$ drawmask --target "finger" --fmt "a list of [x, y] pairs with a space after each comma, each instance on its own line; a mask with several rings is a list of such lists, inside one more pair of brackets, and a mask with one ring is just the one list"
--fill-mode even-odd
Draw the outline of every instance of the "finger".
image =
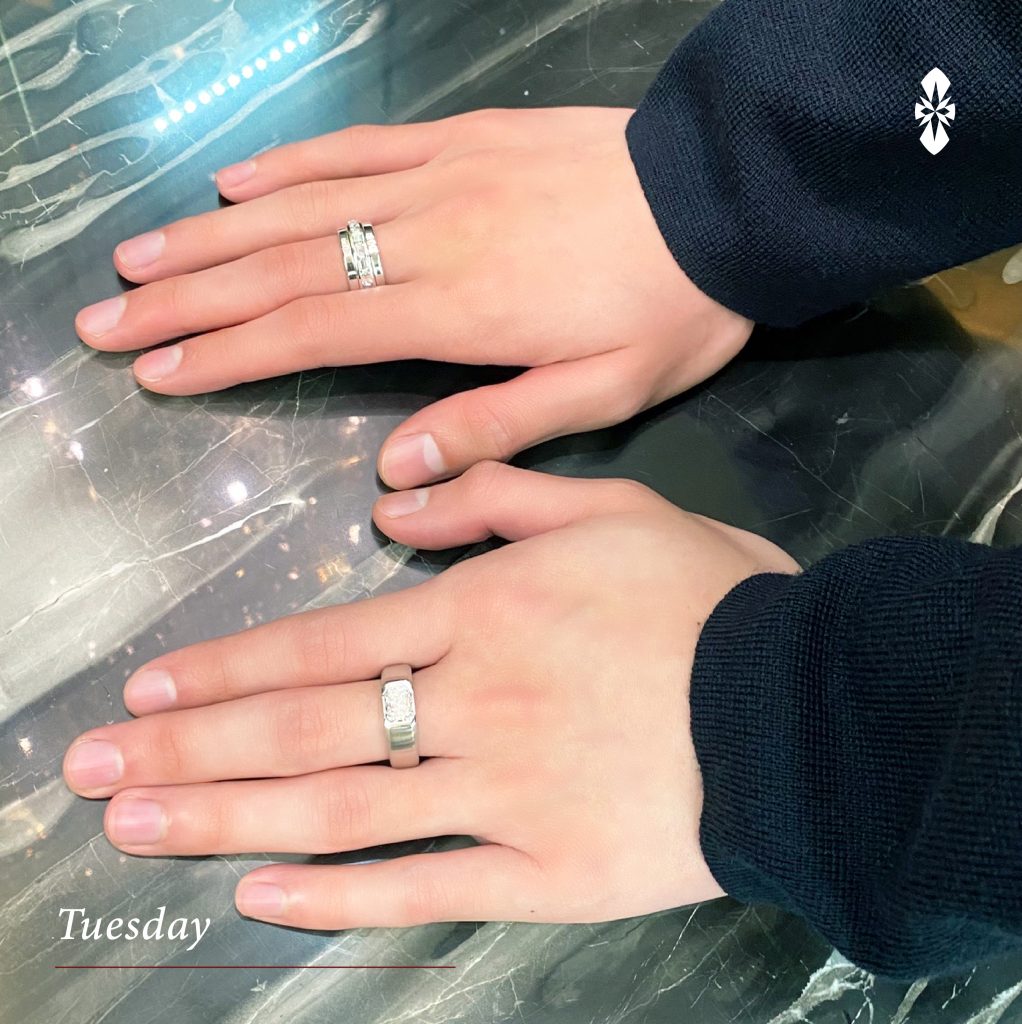
[[125, 685], [124, 698], [127, 709], [137, 716], [170, 709], [196, 707], [289, 687], [306, 687], [376, 678], [386, 665], [407, 663], [417, 667], [435, 664], [445, 656], [453, 639], [454, 625], [450, 591], [441, 576], [406, 590], [338, 606], [307, 611], [162, 655], [138, 669]]
[[452, 311], [433, 287], [417, 281], [358, 291], [298, 298], [246, 323], [198, 336], [142, 355], [132, 365], [137, 381], [149, 390], [167, 395], [188, 395], [222, 390], [237, 384], [325, 366], [354, 365], [408, 358], [458, 359], [464, 350]]
[[[271, 247], [213, 267], [151, 282], [80, 311], [76, 319], [76, 329], [84, 342], [104, 351], [124, 351], [146, 347], [177, 337], [228, 327], [250, 321], [302, 297], [343, 293], [348, 290], [337, 233], [329, 236]], [[393, 285], [409, 281], [425, 272], [426, 252], [410, 222], [401, 218], [379, 228], [387, 246], [387, 281]], [[116, 316], [107, 312], [107, 303], [114, 303]]]
[[228, 206], [181, 219], [118, 244], [113, 258], [118, 271], [129, 280], [144, 282], [188, 272], [223, 263], [265, 248], [333, 234], [351, 218], [381, 223], [393, 220], [416, 200], [423, 190], [414, 170], [370, 178], [357, 178], [343, 181], [319, 180], [281, 190], [237, 206]]
[[[75, 740], [64, 759], [64, 772], [69, 788], [83, 796], [102, 797], [128, 787], [174, 785], [232, 779], [286, 777], [388, 759], [378, 679], [324, 687], [288, 689], [241, 698], [236, 701], [152, 715], [91, 730]], [[474, 731], [466, 724], [467, 710], [437, 681], [438, 666], [416, 672], [416, 718], [420, 755], [438, 757], [457, 750]]]
[[648, 488], [629, 480], [588, 480], [559, 477], [493, 462], [480, 462], [456, 480], [426, 488], [382, 496], [374, 507], [373, 518], [381, 530], [403, 543], [433, 550], [478, 542], [495, 535], [515, 541], [595, 516], [649, 508], [651, 503], [665, 501]]
[[448, 143], [458, 124], [456, 117], [438, 121], [401, 125], [356, 125], [309, 139], [286, 144], [220, 170], [215, 176], [219, 190], [229, 199], [243, 201], [293, 185], [325, 178], [347, 178], [376, 175], [419, 167], [440, 153]]
[[616, 351], [530, 369], [510, 381], [460, 393], [430, 405], [405, 421], [384, 443], [378, 462], [380, 476], [391, 488], [410, 488], [461, 472], [482, 459], [505, 460], [520, 451], [548, 439], [621, 422], [638, 410], [625, 365], [625, 353]]
[[372, 765], [330, 770], [294, 778], [252, 780], [126, 790], [114, 796], [104, 815], [104, 830], [113, 844], [128, 853], [151, 856], [200, 855], [264, 852], [320, 854], [359, 849], [427, 837], [478, 833], [488, 805], [488, 790], [479, 785], [462, 759], [431, 758], [410, 771]]
[[236, 906], [243, 915], [294, 927], [331, 930], [365, 927], [403, 927], [441, 921], [534, 920], [541, 909], [541, 877], [535, 861], [518, 850], [494, 843], [448, 851], [413, 855], [374, 863], [339, 866], [279, 864], [257, 869], [244, 877], [236, 890]]

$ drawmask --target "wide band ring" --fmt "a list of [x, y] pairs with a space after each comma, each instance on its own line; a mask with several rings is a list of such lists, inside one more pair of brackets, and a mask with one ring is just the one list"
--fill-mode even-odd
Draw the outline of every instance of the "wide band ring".
[[381, 674], [381, 697], [384, 727], [388, 744], [390, 765], [395, 768], [413, 767], [419, 764], [418, 744], [412, 669], [410, 665], [403, 664], [386, 667]]
[[338, 234], [345, 274], [349, 291], [376, 287], [386, 283], [380, 252], [373, 226], [368, 223], [350, 220], [345, 228], [338, 229]]

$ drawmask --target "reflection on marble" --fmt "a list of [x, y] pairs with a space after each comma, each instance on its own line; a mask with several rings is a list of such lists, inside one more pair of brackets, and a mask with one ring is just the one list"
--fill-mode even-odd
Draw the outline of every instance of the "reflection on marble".
[[[238, 919], [230, 899], [237, 876], [263, 857], [145, 860], [123, 857], [101, 837], [101, 806], [71, 797], [58, 777], [64, 747], [83, 727], [124, 717], [119, 690], [130, 670], [159, 652], [306, 608], [406, 586], [445, 567], [456, 554], [420, 555], [380, 539], [369, 523], [377, 445], [406, 414], [444, 393], [492, 378], [493, 372], [417, 364], [309, 373], [194, 399], [161, 399], [135, 387], [127, 357], [95, 355], [78, 344], [71, 325], [76, 309], [122, 288], [108, 257], [119, 239], [216, 204], [211, 171], [252, 152], [355, 122], [433, 117], [488, 104], [634, 103], [676, 39], [713, 5], [676, 0], [352, 0], [282, 4], [188, 0], [166, 6], [109, 0], [15, 0], [0, 6], [0, 702], [0, 1022], [34, 1022], [473, 1021], [515, 1020], [756, 1022], [949, 1021], [988, 1024], [1022, 1019], [1022, 958], [986, 964], [960, 978], [892, 984], [849, 966], [801, 922], [771, 909], [722, 901], [604, 925], [563, 926], [487, 923], [321, 934], [273, 928]], [[1022, 542], [1022, 272], [1019, 254], [999, 253], [790, 332], [761, 331], [743, 357], [706, 385], [617, 429], [549, 443], [519, 461], [558, 473], [633, 476], [687, 507], [769, 535], [806, 563], [863, 536], [918, 530], [1008, 544]], [[82, 906], [91, 916], [149, 916], [165, 904], [169, 915], [214, 919], [202, 945], [60, 942], [59, 907]], [[208, 964], [312, 965], [422, 964], [425, 970], [186, 969]], [[182, 970], [59, 971], [54, 965], [118, 964], [186, 967]], [[340, 862], [464, 842], [454, 838], [335, 857]], [[260, 68], [258, 58], [315, 22], [310, 39]], [[218, 95], [211, 86], [234, 73], [240, 82]]]

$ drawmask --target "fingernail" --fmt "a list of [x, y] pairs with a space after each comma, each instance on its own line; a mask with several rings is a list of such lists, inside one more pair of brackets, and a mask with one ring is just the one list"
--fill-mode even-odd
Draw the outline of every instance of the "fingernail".
[[128, 845], [156, 843], [163, 839], [166, 831], [166, 818], [162, 806], [155, 801], [143, 799], [130, 799], [119, 802], [115, 801], [110, 811], [107, 826], [108, 835], [113, 842]]
[[236, 898], [237, 907], [242, 914], [251, 917], [279, 917], [283, 914], [286, 898], [284, 891], [275, 885], [261, 882], [253, 882], [240, 888]]
[[125, 686], [124, 693], [125, 702], [135, 714], [147, 714], [172, 708], [176, 702], [176, 687], [170, 674], [163, 670], [151, 669], [142, 671], [130, 679]]
[[122, 777], [124, 767], [122, 754], [114, 744], [104, 740], [82, 741], [70, 751], [66, 766], [66, 773], [70, 782], [80, 789], [98, 789], [114, 784]]
[[151, 231], [122, 242], [117, 246], [115, 251], [122, 263], [131, 268], [140, 268], [149, 264], [158, 258], [163, 252], [165, 240], [162, 231]]
[[445, 468], [441, 454], [433, 437], [429, 434], [415, 434], [398, 439], [390, 444], [383, 453], [382, 466], [382, 474], [385, 480], [397, 486], [421, 481], [442, 474]]
[[158, 381], [172, 373], [179, 367], [183, 354], [180, 346], [172, 346], [151, 351], [138, 358], [134, 363], [133, 369], [136, 377], [140, 379], [153, 382]]
[[78, 314], [78, 323], [81, 330], [92, 335], [100, 335], [112, 329], [119, 321], [126, 307], [126, 297], [121, 295], [106, 299], [102, 301], [83, 308]]
[[412, 514], [422, 509], [427, 502], [429, 494], [429, 488], [420, 488], [411, 490], [397, 492], [380, 497], [378, 507], [383, 514], [389, 518], [397, 518]]
[[219, 186], [232, 187], [238, 185], [251, 178], [256, 170], [256, 164], [252, 159], [228, 166], [217, 171], [215, 176]]

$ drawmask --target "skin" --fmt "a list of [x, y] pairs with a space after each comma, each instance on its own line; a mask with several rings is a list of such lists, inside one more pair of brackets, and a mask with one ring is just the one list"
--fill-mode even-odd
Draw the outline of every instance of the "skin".
[[[126, 684], [125, 704], [138, 718], [88, 731], [74, 741], [63, 763], [67, 784], [81, 796], [110, 800], [103, 825], [113, 845], [138, 856], [199, 855], [262, 851], [324, 853], [447, 834], [474, 836], [481, 845], [360, 865], [275, 864], [252, 871], [237, 886], [236, 903], [241, 913], [270, 922], [315, 929], [410, 925], [453, 920], [603, 921], [643, 914], [721, 895], [701, 854], [697, 835], [703, 794], [689, 722], [689, 681], [698, 634], [710, 611], [735, 584], [756, 572], [797, 572], [794, 560], [763, 538], [680, 510], [639, 484], [563, 479], [482, 461], [455, 481], [381, 497], [374, 510], [374, 521], [398, 542], [440, 549], [498, 535], [512, 541], [403, 592], [309, 612], [166, 654], [140, 669]], [[386, 664], [414, 665], [421, 764], [395, 770], [387, 764], [377, 676]]]
[[[242, 184], [229, 185], [227, 168], [218, 173], [218, 190], [235, 205], [179, 220], [116, 247], [116, 270], [141, 286], [78, 312], [75, 329], [87, 344], [106, 351], [138, 350], [191, 334], [190, 338], [140, 356], [133, 367], [140, 384], [157, 393], [194, 394], [303, 369], [410, 358], [525, 367], [524, 372], [505, 383], [456, 394], [417, 412], [394, 431], [381, 450], [378, 471], [389, 486], [404, 489], [455, 475], [482, 459], [504, 460], [541, 440], [617, 423], [711, 376], [744, 346], [753, 324], [707, 297], [684, 275], [663, 241], [629, 157], [623, 129], [632, 111], [615, 108], [553, 108], [536, 110], [483, 110], [421, 125], [354, 127], [268, 150], [246, 163], [253, 172]], [[346, 292], [336, 231], [350, 216], [375, 224], [388, 281], [383, 288]], [[139, 264], [137, 249], [149, 249], [150, 262]]]

